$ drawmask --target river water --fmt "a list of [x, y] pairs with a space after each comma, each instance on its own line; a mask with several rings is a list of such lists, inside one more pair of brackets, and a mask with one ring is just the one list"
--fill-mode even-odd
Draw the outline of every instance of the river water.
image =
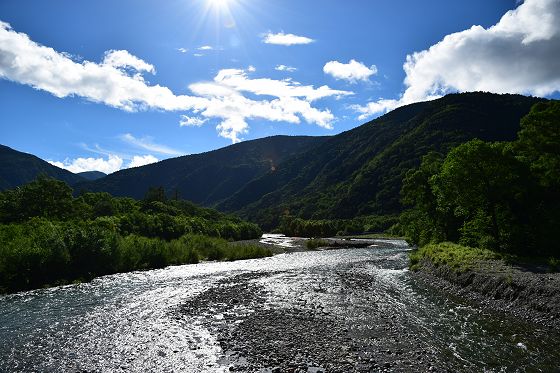
[[[304, 306], [340, 323], [350, 326], [350, 331], [368, 330], [368, 348], [384, 352], [386, 342], [392, 348], [430, 352], [422, 359], [430, 359], [435, 367], [453, 371], [558, 371], [560, 367], [560, 335], [496, 314], [486, 312], [417, 284], [406, 268], [408, 246], [401, 240], [379, 240], [370, 248], [288, 253], [269, 258], [232, 262], [216, 262], [170, 267], [164, 269], [105, 276], [88, 283], [26, 292], [0, 297], [0, 371], [72, 372], [76, 371], [227, 372], [232, 362], [222, 348], [216, 326], [229, 320], [223, 310], [235, 315], [233, 325], [258, 312], [256, 303], [244, 302], [230, 307], [205, 294], [225, 292], [242, 282], [262, 290], [258, 309], [286, 310]], [[183, 308], [195, 299], [206, 299], [205, 311], [184, 312]], [[396, 326], [383, 333], [378, 327], [388, 320]], [[393, 370], [416, 370], [396, 361]], [[392, 329], [404, 335], [389, 338]]]

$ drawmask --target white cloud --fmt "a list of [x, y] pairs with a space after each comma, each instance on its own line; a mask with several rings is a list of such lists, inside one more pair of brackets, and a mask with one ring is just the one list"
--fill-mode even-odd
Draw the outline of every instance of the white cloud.
[[157, 158], [152, 155], [145, 155], [143, 156], [134, 156], [128, 165], [128, 168], [144, 166], [145, 165], [153, 163], [158, 162], [158, 158]]
[[450, 92], [483, 91], [498, 93], [514, 93], [544, 96], [560, 91], [560, 0], [526, 0], [515, 9], [507, 12], [497, 24], [486, 29], [480, 26], [474, 26], [467, 30], [448, 35], [442, 40], [428, 49], [408, 55], [404, 64], [406, 89], [399, 99], [384, 99], [362, 106], [353, 107], [361, 113], [360, 119], [407, 104], [436, 98]]
[[199, 117], [190, 117], [186, 115], [181, 115], [180, 127], [181, 126], [201, 127], [208, 119], [204, 119]]
[[[228, 69], [220, 70], [212, 82], [202, 82], [190, 85], [193, 95], [176, 95], [167, 87], [150, 84], [143, 79], [142, 72], [155, 72], [153, 66], [125, 51], [109, 51], [102, 63], [86, 61], [75, 62], [65, 54], [30, 40], [26, 34], [15, 32], [8, 24], [0, 22], [0, 77], [44, 91], [59, 97], [77, 96], [127, 111], [154, 109], [158, 110], [188, 112], [200, 118], [216, 118], [222, 121], [217, 126], [220, 135], [235, 142], [240, 141], [240, 135], [248, 131], [247, 120], [260, 119], [293, 123], [300, 123], [301, 119], [325, 128], [331, 128], [335, 117], [328, 109], [317, 109], [311, 103], [322, 98], [331, 97], [337, 98], [353, 94], [348, 91], [334, 90], [325, 85], [317, 88], [287, 79], [275, 80], [266, 78], [250, 79], [245, 70]], [[147, 139], [127, 139], [148, 151], [176, 155], [177, 151], [156, 146]], [[248, 99], [244, 94], [259, 96]]]
[[[204, 110], [194, 110], [198, 114], [207, 118], [220, 118], [224, 119], [217, 127], [221, 137], [229, 138], [234, 142], [239, 141], [239, 135], [247, 132], [248, 128], [247, 119], [261, 118], [272, 121], [283, 121], [291, 123], [300, 123], [300, 115], [306, 122], [330, 129], [335, 116], [328, 110], [320, 110], [311, 106], [311, 102], [326, 97], [339, 97], [354, 94], [348, 91], [334, 90], [326, 86], [315, 88], [311, 86], [304, 86], [297, 82], [289, 80], [276, 80], [265, 78], [250, 79], [245, 70], [235, 69], [225, 69], [218, 72], [213, 82], [205, 82], [193, 84], [188, 86], [194, 94], [208, 98], [209, 102]], [[243, 96], [243, 91], [260, 96], [268, 96], [273, 99], [257, 101], [249, 99]]]
[[106, 158], [84, 158], [66, 159], [62, 162], [54, 161], [47, 161], [53, 165], [62, 168], [74, 173], [77, 173], [89, 171], [98, 171], [109, 174], [125, 168], [137, 167], [152, 163], [158, 162], [158, 159], [152, 155], [148, 154], [149, 155], [137, 156], [133, 156], [126, 166], [127, 167], [123, 167], [124, 163], [123, 159], [116, 155], [110, 155]]
[[104, 57], [103, 64], [109, 66], [116, 68], [131, 68], [139, 72], [145, 71], [150, 73], [155, 74], [155, 69], [153, 65], [147, 63], [141, 59], [135, 56], [131, 55], [128, 51], [124, 50], [111, 50], [106, 52]]
[[198, 48], [197, 49], [197, 50], [204, 51], [208, 50], [212, 50], [214, 49], [213, 47], [208, 45], [203, 45], [205, 46], [202, 46]]
[[356, 83], [358, 81], [368, 81], [371, 76], [377, 74], [377, 67], [374, 65], [368, 67], [361, 62], [352, 59], [346, 64], [336, 61], [330, 61], [325, 64], [323, 68], [324, 73], [328, 74], [332, 76], [337, 79], [347, 80], [352, 83]]
[[[174, 95], [169, 88], [157, 85], [149, 86], [140, 74], [128, 75], [127, 71], [105, 63], [98, 64], [88, 61], [76, 62], [51, 48], [34, 43], [26, 34], [14, 32], [8, 24], [0, 22], [0, 77], [46, 91], [60, 98], [71, 96], [79, 96], [95, 102], [100, 102], [110, 106], [129, 111], [147, 108], [166, 110], [182, 110], [195, 108], [201, 104], [201, 100], [195, 97]], [[126, 64], [133, 63], [137, 69], [152, 70], [137, 61], [128, 60]]]
[[48, 162], [56, 166], [70, 171], [71, 172], [76, 173], [90, 171], [99, 171], [108, 174], [112, 173], [121, 169], [123, 164], [123, 159], [115, 155], [110, 155], [107, 159], [103, 158], [77, 158], [72, 160], [68, 159], [64, 160], [63, 162], [49, 161]]
[[297, 70], [297, 68], [281, 64], [282, 65], [277, 65], [275, 68], [275, 70], [280, 71], [284, 71], [293, 72]]
[[189, 51], [189, 49], [188, 48], [180, 47], [181, 48], [176, 48], [176, 50], [182, 53], [185, 53]]
[[267, 44], [281, 45], [288, 46], [295, 45], [308, 44], [314, 42], [314, 40], [310, 38], [302, 36], [291, 34], [286, 34], [282, 32], [274, 34], [274, 33], [269, 32], [264, 35], [262, 41]]
[[203, 57], [204, 55], [205, 54], [198, 53], [194, 53], [193, 56], [198, 57]]
[[253, 65], [249, 65], [247, 69], [248, 72], [255, 72], [256, 70], [256, 69]]
[[127, 133], [120, 136], [119, 137], [122, 141], [144, 150], [161, 154], [178, 156], [183, 155], [186, 153], [171, 148], [164, 145], [153, 143], [151, 137], [138, 138], [134, 137], [131, 133]]

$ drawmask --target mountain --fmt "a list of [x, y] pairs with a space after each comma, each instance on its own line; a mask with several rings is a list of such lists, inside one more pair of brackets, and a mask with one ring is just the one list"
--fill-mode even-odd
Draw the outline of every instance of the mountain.
[[149, 188], [162, 186], [171, 197], [177, 196], [205, 206], [211, 206], [229, 197], [253, 179], [277, 168], [285, 160], [319, 145], [326, 141], [328, 137], [288, 136], [274, 136], [266, 138], [243, 142], [205, 153], [169, 159], [145, 166], [118, 171], [98, 180], [80, 183], [74, 186], [75, 191], [85, 190], [92, 191], [105, 191], [117, 196], [127, 196], [135, 198], [143, 198]]
[[84, 171], [86, 172], [81, 172], [76, 174], [87, 180], [93, 181], [104, 177], [108, 175], [104, 173], [99, 171]]
[[4, 145], [0, 145], [0, 190], [10, 189], [32, 181], [40, 174], [44, 174], [66, 182], [71, 185], [84, 180], [81, 176], [72, 173], [68, 171], [55, 166], [33, 155], [17, 151]]
[[418, 166], [422, 156], [432, 150], [447, 153], [451, 148], [472, 138], [478, 138], [488, 141], [506, 141], [515, 139], [520, 120], [541, 99], [515, 95], [500, 95], [476, 92], [477, 93], [452, 94], [433, 101], [417, 103], [399, 108], [366, 124], [330, 138], [312, 150], [298, 155], [284, 162], [276, 169], [252, 181], [217, 206], [221, 210], [235, 212], [246, 218], [259, 223], [266, 229], [277, 226], [280, 217], [284, 214], [305, 218], [350, 218], [363, 215], [383, 215], [399, 213], [402, 209], [399, 199], [402, 179], [407, 170]]

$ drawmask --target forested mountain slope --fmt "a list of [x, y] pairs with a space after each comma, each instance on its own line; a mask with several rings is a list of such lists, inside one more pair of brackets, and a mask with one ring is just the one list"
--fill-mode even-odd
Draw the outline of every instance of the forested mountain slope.
[[422, 156], [431, 150], [447, 153], [452, 147], [474, 138], [490, 141], [514, 140], [519, 127], [520, 119], [541, 99], [516, 95], [501, 95], [478, 93], [451, 94], [433, 101], [417, 103], [399, 108], [359, 127], [330, 138], [314, 149], [289, 159], [276, 169], [251, 182], [230, 198], [218, 205], [220, 209], [237, 213], [268, 228], [276, 226], [281, 216], [285, 214], [305, 218], [349, 218], [362, 215], [383, 215], [397, 213], [402, 209], [399, 199], [403, 176], [407, 170], [418, 166]]

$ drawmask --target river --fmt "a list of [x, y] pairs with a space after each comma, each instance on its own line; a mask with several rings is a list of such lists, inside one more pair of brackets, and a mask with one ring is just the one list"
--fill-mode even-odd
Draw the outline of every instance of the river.
[[32, 291], [0, 297], [0, 371], [80, 372], [85, 371], [105, 372], [122, 371], [144, 372], [301, 371], [374, 371], [384, 369], [396, 371], [558, 371], [560, 367], [560, 335], [498, 314], [490, 313], [420, 285], [407, 270], [407, 244], [397, 240], [377, 240], [374, 246], [366, 248], [287, 253], [268, 258], [233, 262], [212, 262], [100, 277], [88, 283]]

